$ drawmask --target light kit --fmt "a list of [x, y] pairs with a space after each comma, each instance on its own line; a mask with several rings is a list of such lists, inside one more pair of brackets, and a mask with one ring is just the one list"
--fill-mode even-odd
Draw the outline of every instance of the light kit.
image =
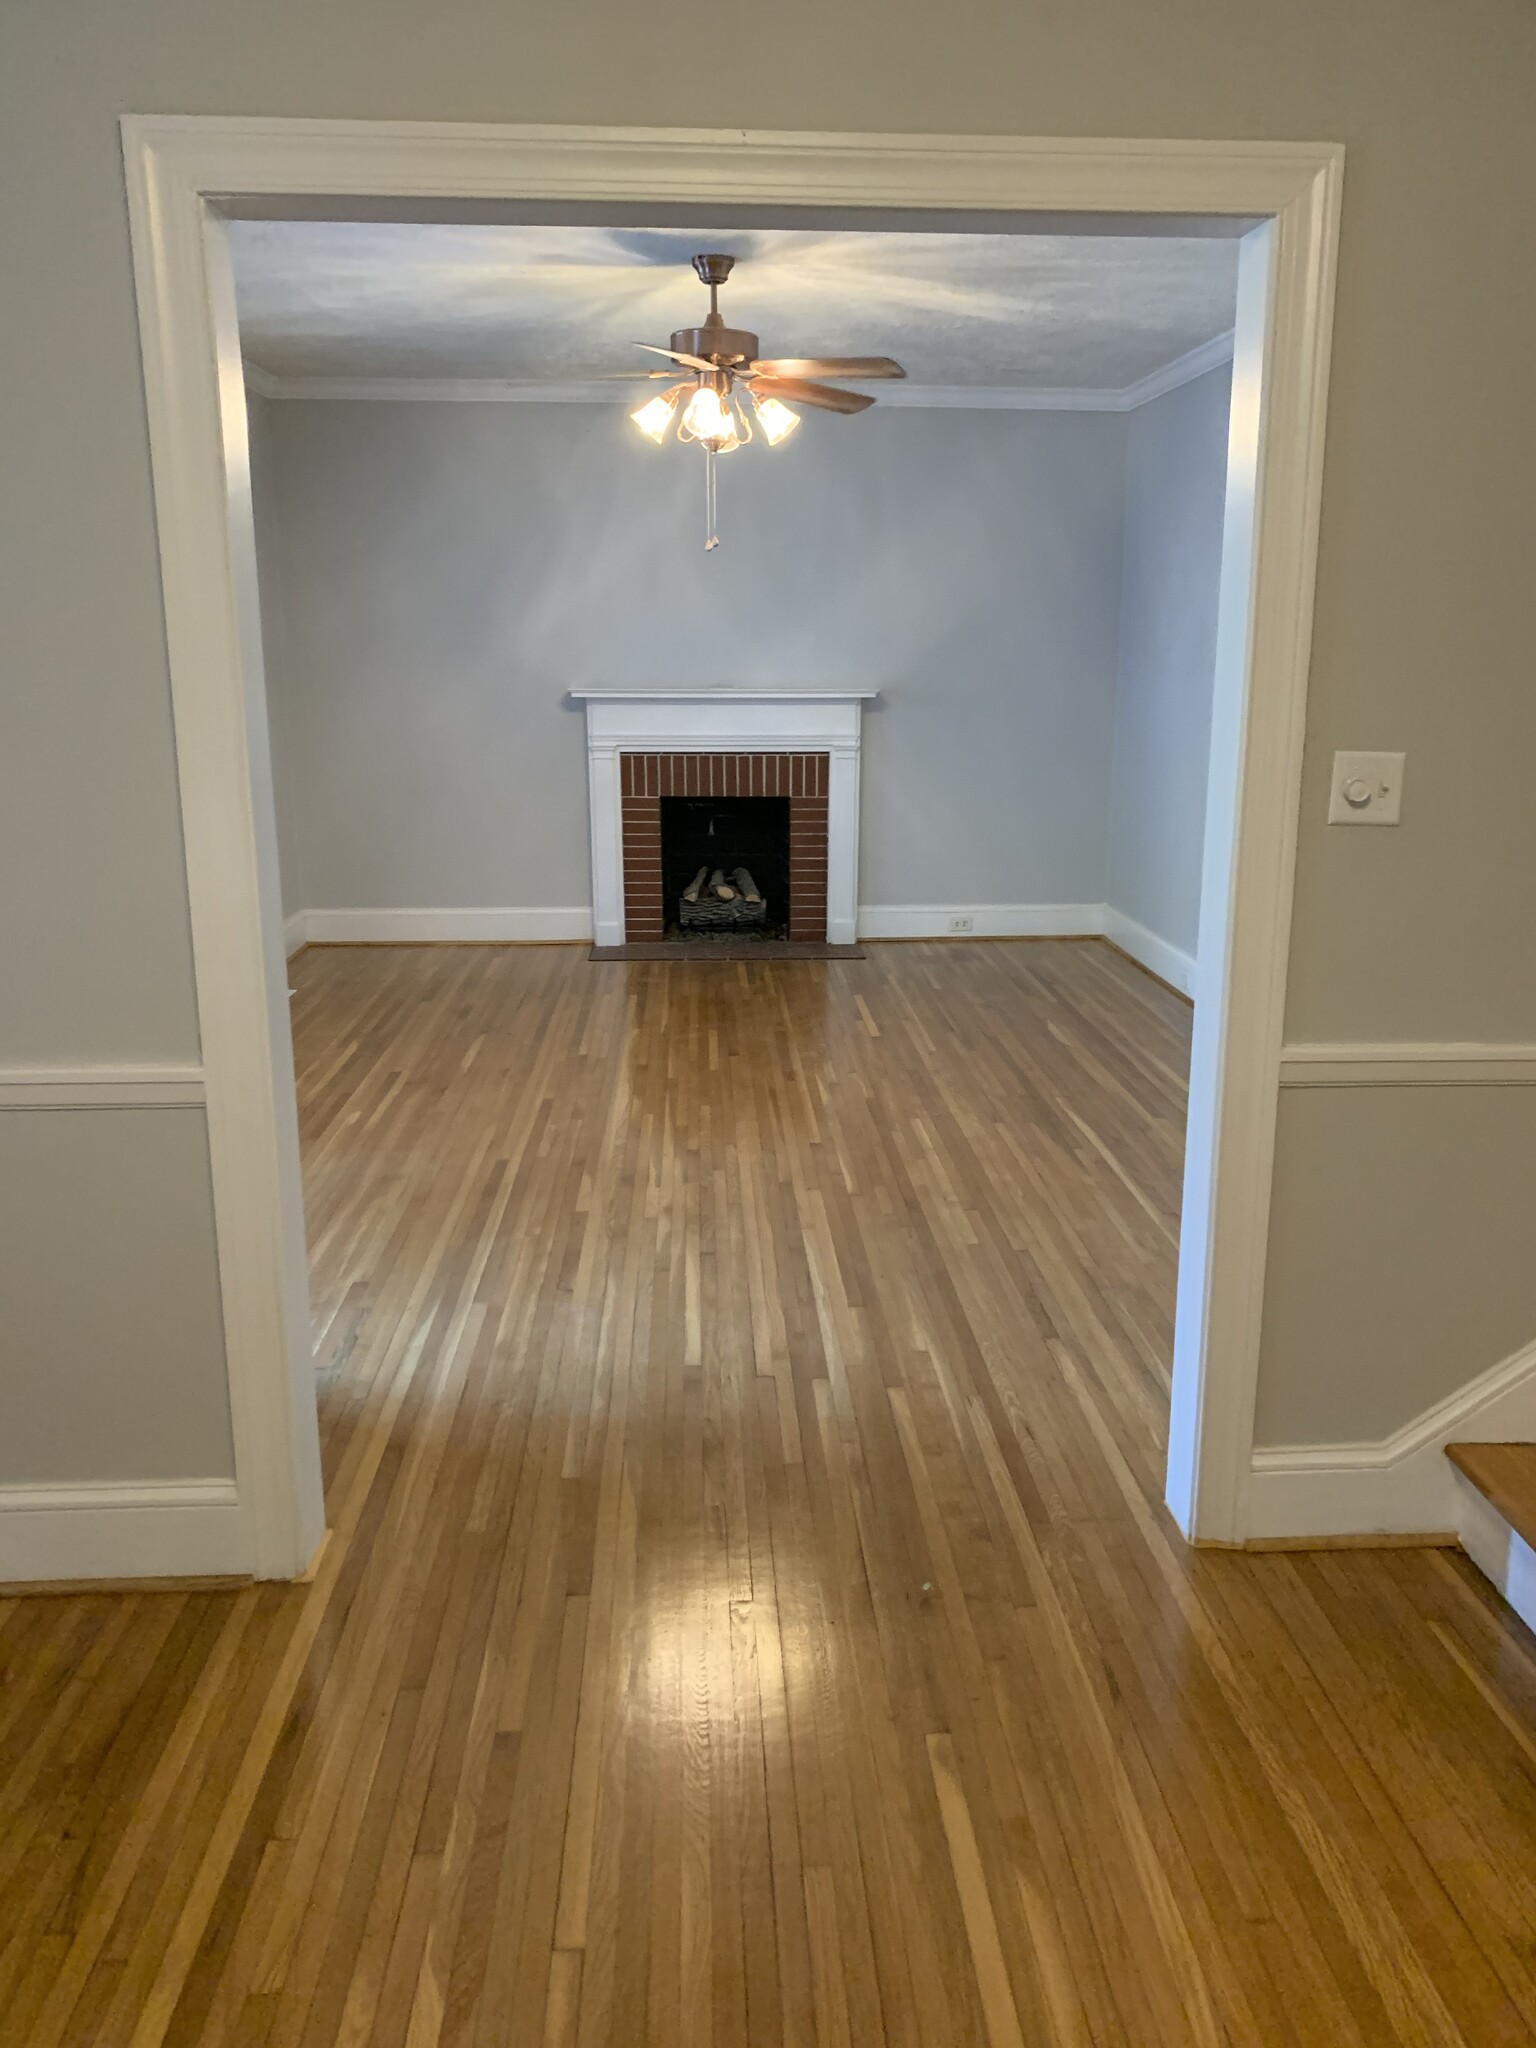
[[866, 381], [904, 377], [903, 367], [888, 356], [760, 359], [757, 334], [728, 327], [718, 309], [718, 292], [735, 266], [734, 256], [719, 253], [695, 255], [692, 266], [710, 292], [710, 309], [702, 326], [674, 331], [669, 348], [639, 343], [650, 352], [669, 357], [676, 367], [648, 374], [672, 382], [630, 414], [639, 431], [658, 446], [671, 438], [702, 447], [706, 461], [706, 552], [717, 549], [715, 459], [758, 439], [770, 449], [783, 443], [801, 423], [797, 405], [844, 414], [860, 413], [876, 402], [871, 394], [841, 389], [824, 379]]

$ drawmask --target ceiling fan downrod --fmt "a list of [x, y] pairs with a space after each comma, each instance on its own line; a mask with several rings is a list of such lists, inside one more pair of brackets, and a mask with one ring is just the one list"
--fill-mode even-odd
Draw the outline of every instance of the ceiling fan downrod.
[[671, 350], [704, 359], [721, 368], [743, 365], [756, 359], [760, 340], [755, 333], [728, 327], [718, 308], [718, 288], [727, 281], [737, 259], [727, 253], [698, 254], [692, 259], [693, 269], [710, 291], [710, 308], [703, 325], [674, 331], [671, 337]]

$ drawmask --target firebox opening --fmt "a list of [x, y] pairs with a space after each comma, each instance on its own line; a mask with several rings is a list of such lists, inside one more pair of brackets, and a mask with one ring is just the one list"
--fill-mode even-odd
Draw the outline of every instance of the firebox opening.
[[[785, 797], [663, 797], [660, 802], [664, 920], [668, 939], [699, 940], [785, 939], [789, 928], [789, 799]], [[745, 869], [763, 900], [761, 913], [738, 894], [728, 901], [710, 894], [710, 879], [718, 870], [731, 888], [736, 869]], [[703, 868], [706, 872], [698, 905], [684, 905], [683, 898]]]

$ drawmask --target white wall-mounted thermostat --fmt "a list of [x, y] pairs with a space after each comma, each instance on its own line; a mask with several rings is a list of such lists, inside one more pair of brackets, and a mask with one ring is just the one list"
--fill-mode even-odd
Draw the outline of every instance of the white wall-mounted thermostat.
[[1328, 818], [1331, 824], [1396, 825], [1400, 820], [1405, 754], [1401, 752], [1354, 752], [1337, 752], [1334, 757]]

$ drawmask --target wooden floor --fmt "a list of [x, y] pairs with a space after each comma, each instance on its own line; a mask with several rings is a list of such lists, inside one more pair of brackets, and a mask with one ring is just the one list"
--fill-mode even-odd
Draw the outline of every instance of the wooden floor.
[[309, 950], [293, 966], [320, 1387], [333, 1539], [311, 1586], [0, 1602], [0, 2038], [8, 2048], [510, 2044], [1060, 2048], [1536, 2042], [1536, 1666], [1532, 1642], [1456, 1555], [1424, 1551], [1254, 1556], [1186, 1551], [1160, 1507], [1188, 1011], [1101, 942], [880, 946], [856, 963], [592, 965], [578, 948]]

